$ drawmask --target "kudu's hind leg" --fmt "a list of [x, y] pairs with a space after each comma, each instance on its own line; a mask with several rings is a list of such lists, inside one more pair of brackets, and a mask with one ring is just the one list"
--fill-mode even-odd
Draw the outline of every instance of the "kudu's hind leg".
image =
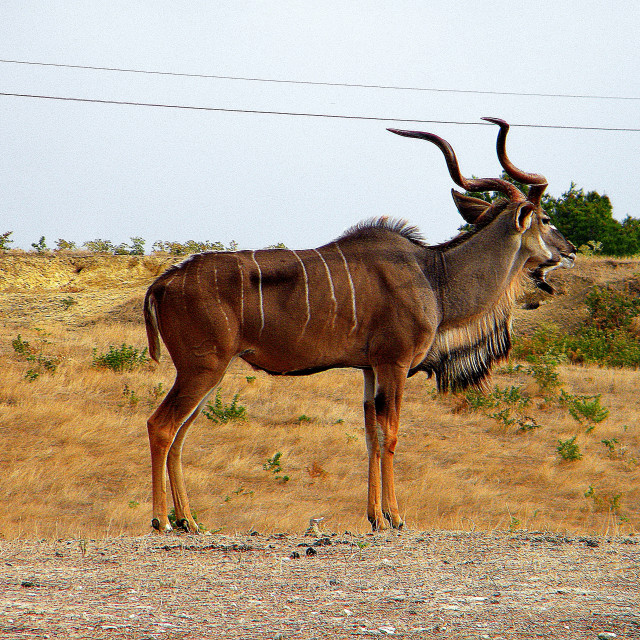
[[375, 391], [375, 373], [371, 370], [364, 370], [364, 411], [365, 433], [368, 456], [368, 494], [367, 517], [374, 531], [385, 528], [385, 524], [382, 511], [381, 501], [380, 448], [377, 431], [375, 407], [374, 403]]
[[189, 426], [195, 421], [211, 392], [210, 390], [203, 398], [193, 412], [180, 427], [169, 450], [167, 458], [167, 468], [174, 507], [176, 523], [183, 530], [190, 533], [198, 533], [199, 528], [191, 512], [184, 477], [181, 458], [183, 445]]
[[166, 469], [169, 469], [172, 492], [176, 509], [176, 516], [179, 522], [185, 520], [191, 528], [197, 529], [190, 512], [182, 471], [180, 456], [185, 435], [188, 427], [198, 415], [200, 405], [220, 380], [226, 368], [226, 362], [223, 366], [199, 370], [197, 373], [191, 372], [187, 375], [178, 373], [173, 386], [147, 423], [152, 463], [153, 527], [161, 532], [171, 530], [167, 512], [166, 487]]
[[382, 512], [393, 528], [401, 528], [404, 523], [400, 516], [395, 492], [394, 473], [394, 453], [398, 438], [399, 418], [402, 399], [408, 369], [397, 365], [385, 365], [377, 367], [376, 372], [377, 389], [374, 401], [379, 446], [382, 487]]

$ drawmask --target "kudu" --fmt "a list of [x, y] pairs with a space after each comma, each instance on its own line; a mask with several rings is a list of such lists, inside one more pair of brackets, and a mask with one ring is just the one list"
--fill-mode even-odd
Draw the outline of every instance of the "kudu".
[[177, 369], [175, 384], [147, 422], [152, 462], [153, 528], [171, 530], [167, 515], [165, 467], [168, 473], [178, 525], [188, 531], [198, 530], [190, 510], [180, 457], [187, 430], [236, 356], [258, 369], [277, 375], [304, 375], [338, 367], [357, 368], [364, 373], [364, 420], [368, 457], [368, 518], [375, 530], [385, 526], [384, 517], [397, 529], [403, 525], [395, 496], [393, 462], [405, 379], [419, 371], [434, 375], [440, 392], [483, 386], [493, 363], [507, 356], [510, 348], [511, 312], [520, 275], [528, 273], [540, 287], [546, 288], [545, 274], [550, 268], [573, 265], [575, 248], [560, 235], [539, 205], [546, 179], [517, 169], [506, 156], [505, 140], [509, 125], [502, 120], [490, 120], [501, 127], [496, 152], [507, 174], [530, 186], [528, 196], [504, 179], [466, 179], [461, 175], [455, 154], [447, 142], [431, 133], [391, 130], [399, 135], [425, 139], [440, 147], [454, 182], [468, 191], [499, 191], [507, 197], [492, 204], [452, 191], [456, 207], [473, 229], [437, 246], [427, 246], [413, 226], [384, 218], [360, 223], [329, 244], [310, 250], [279, 249], [196, 254], [166, 271], [148, 289], [143, 309], [152, 359], [159, 360], [161, 336]]

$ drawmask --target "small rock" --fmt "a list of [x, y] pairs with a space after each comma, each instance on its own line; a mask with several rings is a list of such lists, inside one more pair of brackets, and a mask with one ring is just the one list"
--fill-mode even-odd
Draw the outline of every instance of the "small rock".
[[298, 559], [300, 558], [300, 554], [296, 551], [293, 551], [290, 556], [291, 559]]
[[330, 546], [333, 544], [332, 543], [331, 539], [325, 536], [313, 543], [313, 546]]
[[598, 640], [612, 640], [616, 638], [617, 638], [617, 634], [610, 632], [599, 632], [597, 636]]
[[317, 550], [312, 547], [308, 547], [305, 552], [307, 556], [313, 556], [317, 555]]

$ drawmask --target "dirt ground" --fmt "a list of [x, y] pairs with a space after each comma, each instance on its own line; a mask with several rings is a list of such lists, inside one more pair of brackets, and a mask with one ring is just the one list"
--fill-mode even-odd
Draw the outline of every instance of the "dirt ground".
[[182, 639], [253, 638], [279, 640], [371, 637], [489, 639], [569, 638], [573, 640], [607, 638], [640, 638], [640, 546], [636, 537], [623, 539], [574, 537], [538, 532], [488, 533], [414, 531], [371, 535], [331, 534], [311, 537], [255, 534], [246, 536], [176, 535], [100, 540], [19, 541], [0, 542], [0, 637], [33, 639], [54, 638]]

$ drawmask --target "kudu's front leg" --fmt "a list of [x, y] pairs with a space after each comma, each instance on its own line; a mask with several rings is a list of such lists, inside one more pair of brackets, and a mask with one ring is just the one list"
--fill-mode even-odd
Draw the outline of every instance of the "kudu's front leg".
[[365, 433], [368, 456], [368, 500], [367, 513], [368, 519], [374, 531], [385, 528], [385, 524], [382, 511], [381, 500], [380, 450], [376, 422], [376, 414], [374, 401], [375, 395], [375, 373], [371, 370], [364, 370], [364, 409]]
[[380, 461], [382, 488], [382, 513], [392, 527], [398, 529], [403, 527], [404, 523], [400, 516], [395, 492], [394, 475], [394, 454], [398, 438], [399, 418], [402, 399], [408, 369], [398, 365], [383, 365], [376, 368], [376, 391], [374, 402], [378, 439], [380, 451]]
[[393, 461], [397, 438], [401, 400], [407, 373], [405, 368], [394, 365], [379, 366], [375, 371], [364, 371], [365, 385], [364, 404], [366, 440], [369, 458], [368, 479], [368, 502], [367, 515], [374, 531], [386, 528], [385, 519], [395, 528], [401, 528], [404, 523], [400, 516], [395, 493]]

